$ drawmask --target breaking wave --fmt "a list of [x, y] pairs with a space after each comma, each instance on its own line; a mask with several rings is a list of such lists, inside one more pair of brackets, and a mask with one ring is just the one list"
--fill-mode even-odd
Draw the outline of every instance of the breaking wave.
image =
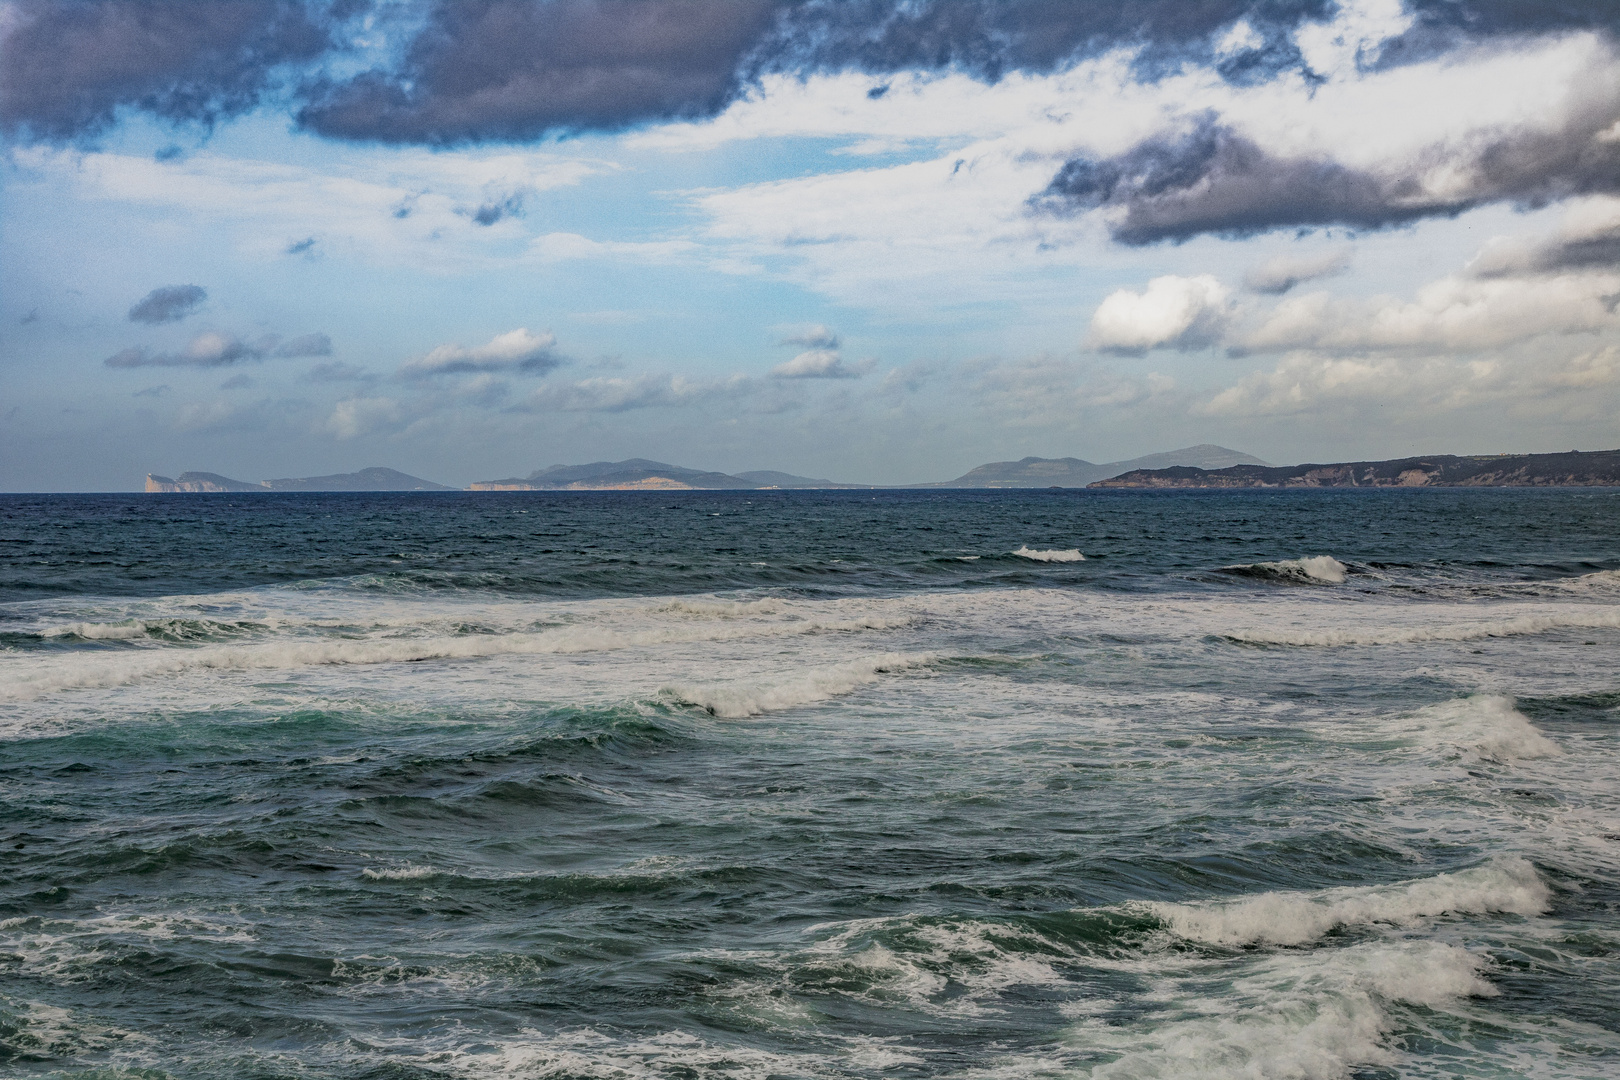
[[266, 623], [245, 621], [225, 622], [210, 620], [175, 618], [136, 619], [113, 622], [94, 622], [82, 621], [46, 627], [37, 633], [40, 638], [75, 638], [94, 641], [139, 640], [145, 639], [168, 642], [197, 642], [226, 639], [270, 628]]
[[1570, 611], [1554, 615], [1537, 615], [1476, 622], [1435, 626], [1348, 628], [1319, 630], [1301, 629], [1245, 629], [1229, 631], [1221, 635], [1232, 641], [1268, 645], [1321, 646], [1379, 645], [1478, 640], [1545, 633], [1565, 629], [1597, 629], [1620, 628], [1620, 610], [1606, 607], [1595, 607], [1588, 611]]
[[937, 659], [933, 654], [888, 652], [856, 661], [812, 669], [794, 677], [773, 681], [672, 685], [664, 691], [681, 703], [701, 707], [713, 715], [725, 718], [744, 718], [821, 701], [844, 694], [877, 681], [882, 675], [931, 664]]
[[116, 656], [82, 655], [41, 665], [35, 672], [17, 675], [0, 693], [0, 700], [23, 701], [59, 690], [115, 687], [196, 670], [280, 669], [328, 665], [356, 665], [484, 658], [497, 656], [585, 653], [668, 644], [725, 641], [821, 633], [896, 629], [911, 625], [911, 617], [896, 618], [870, 617], [839, 621], [801, 621], [788, 623], [697, 629], [666, 628], [632, 631], [570, 626], [538, 632], [452, 637], [392, 637], [376, 639], [292, 639], [249, 645], [154, 650]]
[[1412, 718], [1427, 743], [1451, 746], [1489, 761], [1504, 763], [1512, 760], [1542, 758], [1560, 755], [1564, 750], [1534, 727], [1528, 719], [1516, 709], [1513, 699], [1496, 695], [1480, 695], [1436, 704], [1417, 711]]
[[1464, 998], [1496, 996], [1497, 992], [1481, 975], [1486, 962], [1460, 947], [1434, 942], [1359, 945], [1329, 954], [1274, 956], [1226, 987], [1207, 987], [1167, 1022], [1145, 1030], [1087, 1024], [1084, 1038], [1118, 1053], [1117, 1059], [1090, 1071], [1094, 1079], [1193, 1078], [1200, 1080], [1343, 1080], [1361, 1066], [1391, 1066], [1399, 1063], [1386, 1038], [1397, 1025], [1394, 1013], [1402, 1004], [1440, 1008]]
[[1542, 913], [1549, 905], [1551, 895], [1532, 865], [1520, 857], [1507, 855], [1477, 868], [1384, 886], [1348, 887], [1312, 892], [1270, 892], [1239, 899], [1186, 904], [1152, 903], [1144, 905], [1176, 936], [1199, 943], [1227, 946], [1268, 945], [1301, 945], [1318, 939], [1336, 929], [1381, 924], [1406, 926], [1422, 918], [1451, 914], [1511, 913], [1528, 917]]
[[1320, 555], [1295, 559], [1223, 567], [1220, 572], [1228, 574], [1296, 584], [1342, 584], [1349, 572], [1349, 567], [1330, 556]]
[[1027, 546], [1022, 546], [1009, 553], [1014, 556], [1035, 561], [1061, 563], [1085, 561], [1085, 556], [1077, 549], [1068, 549], [1064, 550], [1052, 549], [1042, 550], [1032, 549]]

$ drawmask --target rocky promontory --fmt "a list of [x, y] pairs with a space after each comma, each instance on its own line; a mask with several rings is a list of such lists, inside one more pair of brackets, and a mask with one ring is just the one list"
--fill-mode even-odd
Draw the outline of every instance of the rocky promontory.
[[347, 491], [363, 492], [400, 491], [445, 491], [454, 489], [388, 468], [371, 467], [355, 472], [303, 478], [285, 478], [256, 482], [246, 482], [207, 472], [186, 471], [174, 478], [153, 474], [147, 474], [144, 490], [149, 493], [196, 493], [219, 492], [244, 493], [274, 491], [336, 492]]

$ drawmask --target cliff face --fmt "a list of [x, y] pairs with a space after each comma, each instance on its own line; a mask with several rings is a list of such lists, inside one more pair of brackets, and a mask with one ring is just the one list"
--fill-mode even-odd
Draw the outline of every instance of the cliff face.
[[1274, 467], [1243, 465], [1213, 471], [1188, 467], [1133, 471], [1088, 485], [1093, 488], [1205, 489], [1220, 488], [1571, 486], [1620, 486], [1620, 450], [1600, 452], [1462, 457], [1448, 455], [1380, 461]]
[[175, 479], [149, 473], [145, 482], [144, 490], [149, 493], [247, 492], [257, 492], [269, 490], [265, 485], [238, 481], [216, 474], [201, 472], [185, 472]]

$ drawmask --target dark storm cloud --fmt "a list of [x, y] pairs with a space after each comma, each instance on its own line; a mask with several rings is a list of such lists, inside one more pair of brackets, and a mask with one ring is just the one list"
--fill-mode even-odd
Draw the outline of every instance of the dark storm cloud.
[[[1206, 234], [1242, 237], [1276, 229], [1339, 226], [1355, 230], [1380, 229], [1434, 216], [1452, 216], [1485, 203], [1508, 201], [1532, 208], [1574, 195], [1620, 192], [1620, 143], [1603, 135], [1620, 117], [1620, 101], [1611, 90], [1606, 98], [1590, 100], [1558, 127], [1492, 133], [1472, 146], [1436, 148], [1428, 157], [1382, 173], [1349, 167], [1328, 159], [1277, 156], [1208, 114], [1186, 131], [1154, 137], [1113, 158], [1069, 160], [1031, 206], [1055, 214], [1105, 208], [1116, 211], [1109, 228], [1114, 239], [1133, 246]], [[1423, 187], [1423, 173], [1443, 164], [1468, 177], [1466, 184], [1449, 186], [1442, 196]]]
[[1405, 0], [1404, 7], [1413, 18], [1412, 28], [1382, 45], [1375, 66], [1385, 68], [1426, 60], [1482, 39], [1588, 30], [1620, 34], [1620, 4], [1606, 0]]
[[558, 0], [542, 3], [507, 0], [460, 0], [436, 5], [396, 71], [370, 71], [346, 82], [317, 85], [299, 119], [309, 129], [338, 138], [440, 145], [490, 140], [530, 140], [555, 130], [614, 129], [645, 120], [714, 115], [741, 90], [740, 63], [771, 25], [782, 5], [776, 0]]
[[[419, 0], [403, 7], [370, 0], [18, 0], [0, 46], [0, 129], [21, 137], [60, 142], [90, 136], [111, 124], [120, 106], [204, 125], [247, 110], [292, 81], [300, 122], [310, 130], [340, 139], [437, 145], [530, 140], [550, 133], [616, 129], [649, 121], [714, 115], [766, 73], [961, 71], [991, 82], [1013, 71], [1042, 72], [1119, 46], [1137, 50], [1137, 72], [1151, 78], [1190, 62], [1212, 64], [1230, 81], [1258, 81], [1303, 65], [1293, 34], [1304, 23], [1333, 17], [1336, 0], [597, 0]], [[1406, 0], [1414, 25], [1368, 61], [1384, 67], [1418, 60], [1486, 38], [1588, 29], [1620, 33], [1620, 4], [1605, 0]], [[373, 10], [380, 26], [399, 32], [419, 13], [390, 64], [343, 79], [323, 72], [323, 62], [341, 53], [349, 22]], [[1249, 26], [1251, 46], [1218, 57], [1213, 44], [1241, 19]]]
[[330, 40], [308, 8], [291, 0], [216, 0], [181, 4], [168, 0], [22, 0], [11, 8], [12, 23], [0, 41], [0, 131], [46, 141], [69, 141], [100, 132], [112, 124], [119, 107], [131, 107], [170, 120], [210, 124], [256, 106], [280, 65], [312, 60], [330, 48]]
[[1222, 64], [1229, 77], [1279, 70], [1300, 60], [1289, 34], [1302, 21], [1331, 15], [1332, 0], [1130, 0], [1109, 4], [1048, 0], [702, 0], [463, 0], [433, 5], [426, 23], [395, 70], [366, 72], [346, 82], [317, 82], [299, 119], [308, 129], [339, 138], [438, 145], [535, 138], [556, 131], [620, 128], [642, 122], [715, 115], [761, 75], [772, 72], [958, 70], [992, 81], [1014, 70], [1049, 71], [1083, 55], [1123, 45], [1141, 48], [1140, 67], [1168, 69], [1189, 58], [1213, 60], [1211, 38], [1240, 18], [1247, 19], [1262, 45]]
[[798, 72], [857, 69], [879, 74], [907, 70], [961, 70], [992, 81], [1014, 71], [1051, 71], [1079, 57], [1122, 46], [1141, 47], [1140, 65], [1151, 71], [1169, 69], [1187, 59], [1212, 60], [1212, 38], [1241, 19], [1246, 19], [1262, 44], [1249, 52], [1248, 64], [1273, 70], [1299, 61], [1289, 33], [1303, 21], [1329, 17], [1336, 8], [1332, 0], [1122, 0], [1111, 3], [1077, 3], [1072, 0], [939, 0], [901, 4], [891, 0], [811, 0], [785, 7], [777, 32], [754, 58], [762, 69]]
[[183, 319], [207, 298], [207, 291], [202, 287], [188, 284], [159, 287], [153, 290], [128, 311], [128, 320], [153, 325]]
[[[1332, 18], [1338, 7], [1334, 0], [1123, 0], [1111, 3], [1031, 0], [461, 0], [436, 3], [397, 67], [314, 84], [299, 120], [309, 129], [338, 138], [438, 145], [537, 138], [551, 132], [621, 128], [643, 122], [715, 115], [764, 74], [859, 70], [877, 75], [910, 70], [958, 70], [991, 82], [1013, 71], [1049, 72], [1082, 57], [1121, 47], [1137, 49], [1137, 71], [1146, 78], [1175, 71], [1188, 62], [1211, 63], [1229, 80], [1250, 83], [1304, 65], [1292, 35], [1303, 23]], [[1521, 0], [1413, 0], [1414, 27], [1379, 55], [1383, 65], [1421, 59], [1480, 37], [1620, 26], [1614, 4], [1583, 0], [1554, 5]], [[1219, 57], [1213, 44], [1241, 19], [1248, 24], [1253, 45]]]
[[1051, 212], [1120, 207], [1124, 213], [1110, 225], [1113, 238], [1134, 246], [1167, 239], [1180, 240], [1206, 232], [1243, 236], [1276, 228], [1334, 224], [1373, 229], [1436, 213], [1436, 208], [1405, 203], [1378, 178], [1331, 161], [1279, 158], [1207, 115], [1191, 131], [1152, 138], [1115, 157], [1098, 160], [1078, 159], [1066, 162], [1034, 205]]

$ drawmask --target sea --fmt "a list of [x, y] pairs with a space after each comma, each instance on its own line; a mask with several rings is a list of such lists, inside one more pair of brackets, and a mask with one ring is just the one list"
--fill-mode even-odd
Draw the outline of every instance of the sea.
[[0, 1074], [19, 1077], [687, 1080], [1620, 1077], [1620, 491], [1588, 489], [1283, 491], [827, 491], [0, 496]]

